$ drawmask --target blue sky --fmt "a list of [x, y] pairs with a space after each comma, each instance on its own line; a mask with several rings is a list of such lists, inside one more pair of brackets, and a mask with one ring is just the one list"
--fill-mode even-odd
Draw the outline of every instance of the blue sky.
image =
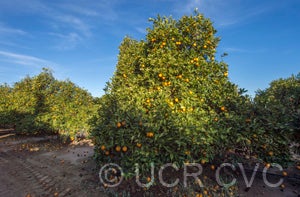
[[285, 78], [300, 71], [300, 0], [147, 0], [50, 0], [0, 0], [0, 83], [13, 84], [27, 75], [33, 76], [39, 73], [42, 67], [48, 67], [52, 69], [56, 78], [61, 79], [69, 79], [90, 92], [95, 96], [102, 96], [105, 83], [112, 77], [117, 61], [118, 47], [125, 36], [128, 35], [138, 40], [145, 38], [146, 33], [145, 29], [152, 26], [148, 20], [149, 16], [153, 18], [159, 14], [179, 18], [184, 15], [191, 15], [195, 8], [212, 20], [217, 31], [217, 35], [221, 37], [221, 41], [217, 49], [218, 57], [225, 52], [229, 54], [224, 60], [229, 66], [229, 77], [231, 81], [248, 90], [249, 94], [254, 95], [255, 90], [266, 88], [271, 81], [281, 77]]

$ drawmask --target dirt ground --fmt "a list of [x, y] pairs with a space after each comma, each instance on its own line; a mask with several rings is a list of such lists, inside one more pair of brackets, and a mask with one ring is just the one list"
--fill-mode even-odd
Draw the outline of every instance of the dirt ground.
[[[59, 196], [101, 197], [107, 196], [103, 193], [103, 189], [99, 181], [98, 173], [99, 169], [96, 165], [92, 158], [93, 154], [93, 145], [88, 140], [75, 144], [61, 145], [53, 136], [43, 137], [21, 137], [8, 134], [2, 134], [2, 136], [0, 131], [0, 197]], [[260, 196], [279, 197], [300, 197], [300, 170], [292, 168], [287, 170], [289, 174], [284, 181], [285, 188], [271, 188], [265, 185], [262, 179], [259, 175], [255, 177], [253, 185], [249, 191], [245, 191], [245, 186], [241, 175], [238, 179], [239, 187], [239, 196], [254, 197]], [[278, 177], [272, 178], [271, 179], [278, 179]]]
[[94, 161], [92, 160], [93, 148], [89, 143], [64, 146], [60, 144], [52, 137], [19, 137], [11, 136], [0, 139], [0, 197], [11, 197], [60, 196], [100, 196], [106, 196], [101, 191], [98, 175]]

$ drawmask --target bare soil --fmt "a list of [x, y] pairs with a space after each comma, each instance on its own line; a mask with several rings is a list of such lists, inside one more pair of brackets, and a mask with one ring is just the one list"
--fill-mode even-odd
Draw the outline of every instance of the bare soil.
[[[93, 144], [88, 140], [84, 140], [78, 143], [73, 143], [65, 145], [59, 143], [55, 136], [32, 137], [16, 136], [12, 133], [0, 129], [0, 197], [11, 197], [60, 196], [75, 196], [100, 197], [105, 196], [103, 187], [100, 183], [98, 175], [99, 169], [92, 157], [93, 155]], [[284, 178], [285, 189], [279, 187], [275, 188], [268, 187], [263, 181], [262, 177], [258, 172], [250, 189], [246, 189], [242, 175], [236, 176], [239, 188], [238, 196], [244, 197], [257, 197], [261, 196], [278, 197], [300, 197], [300, 171], [293, 166], [285, 170], [288, 172], [288, 176]], [[274, 172], [275, 175], [268, 175], [269, 181], [276, 183], [281, 178], [279, 173]], [[115, 188], [119, 191], [129, 186], [125, 184], [121, 184], [121, 188]], [[252, 172], [246, 173], [249, 181], [252, 173]], [[161, 191], [153, 191], [156, 195]], [[138, 193], [134, 196], [142, 196]], [[180, 197], [180, 194], [175, 195]]]
[[96, 196], [98, 197], [105, 196], [101, 190], [96, 165], [92, 158], [93, 152], [93, 146], [87, 141], [81, 144], [62, 145], [51, 137], [23, 137], [9, 136], [11, 137], [0, 138], [0, 197], [11, 197], [60, 196]]

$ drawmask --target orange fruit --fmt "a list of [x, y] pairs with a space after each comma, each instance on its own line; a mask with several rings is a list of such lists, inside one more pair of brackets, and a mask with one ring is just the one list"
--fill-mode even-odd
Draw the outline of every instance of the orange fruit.
[[225, 72], [224, 75], [226, 78], [228, 76], [228, 72]]
[[270, 163], [266, 163], [265, 166], [266, 168], [270, 168], [271, 166], [271, 164]]
[[283, 176], [287, 176], [289, 174], [285, 171], [283, 171], [282, 174]]
[[122, 121], [121, 125], [124, 126], [126, 125], [126, 121]]
[[109, 151], [105, 151], [105, 155], [109, 156], [108, 155], [111, 153]]
[[120, 146], [116, 146], [115, 149], [118, 153], [119, 152], [121, 151], [121, 147]]
[[147, 182], [150, 182], [151, 180], [151, 178], [149, 177], [147, 177]]
[[154, 136], [154, 133], [152, 132], [147, 132], [146, 136], [150, 138]]
[[283, 189], [286, 187], [284, 186], [286, 185], [282, 184], [279, 186]]
[[104, 151], [106, 148], [103, 144], [101, 147], [101, 151], [102, 149]]
[[128, 148], [125, 146], [123, 146], [122, 149], [123, 152], [127, 152]]
[[273, 156], [275, 154], [271, 151], [269, 151], [268, 154], [269, 156]]
[[300, 165], [297, 165], [296, 167], [299, 171], [300, 169]]
[[215, 166], [213, 165], [210, 166], [211, 170], [215, 170]]
[[120, 122], [117, 123], [117, 128], [120, 128], [122, 126]]
[[163, 77], [162, 73], [158, 73], [160, 74], [158, 75], [160, 78]]
[[226, 108], [223, 106], [221, 107], [221, 111], [225, 111]]
[[180, 100], [177, 98], [175, 98], [174, 101], [177, 102]]
[[139, 148], [141, 148], [142, 144], [141, 143], [137, 143], [136, 146]]

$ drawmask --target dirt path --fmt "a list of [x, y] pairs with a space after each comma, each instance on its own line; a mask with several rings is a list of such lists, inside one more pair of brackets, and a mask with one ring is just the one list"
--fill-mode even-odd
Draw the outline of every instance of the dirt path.
[[[92, 158], [93, 152], [93, 147], [88, 140], [81, 144], [61, 145], [54, 137], [19, 137], [9, 133], [0, 133], [0, 197], [15, 197], [60, 196], [102, 197], [106, 196], [102, 191], [99, 181], [98, 173], [98, 169]], [[256, 176], [250, 191], [245, 191], [244, 181], [241, 176], [237, 177], [239, 185], [239, 196], [254, 197], [259, 196], [282, 197], [280, 196], [293, 197], [300, 197], [300, 172], [292, 169], [290, 172], [288, 169], [289, 177], [286, 177], [284, 183], [286, 187], [285, 189], [267, 187], [260, 176]], [[278, 176], [270, 179], [278, 182]], [[249, 180], [252, 172], [246, 175]], [[292, 179], [294, 176], [295, 180]]]
[[0, 139], [0, 196], [2, 197], [47, 196], [105, 196], [100, 190], [96, 167], [95, 163], [92, 159], [93, 147], [88, 145], [78, 145], [62, 146], [49, 138], [28, 138], [10, 137]]

